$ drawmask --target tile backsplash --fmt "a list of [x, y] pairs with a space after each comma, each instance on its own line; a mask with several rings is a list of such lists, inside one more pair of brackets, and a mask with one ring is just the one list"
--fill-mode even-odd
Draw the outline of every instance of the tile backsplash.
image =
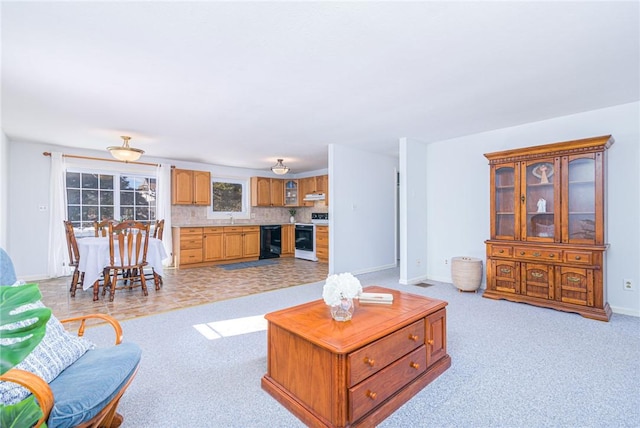
[[[207, 214], [208, 206], [173, 205], [171, 209], [171, 221], [173, 226], [177, 226], [230, 225], [230, 220], [213, 220], [207, 218]], [[251, 207], [252, 219], [234, 219], [234, 224], [282, 224], [289, 223], [289, 208], [285, 207], [270, 208], [264, 207]], [[323, 204], [317, 203], [315, 207], [296, 207], [295, 221], [299, 223], [311, 223], [311, 212], [328, 212], [328, 208]]]

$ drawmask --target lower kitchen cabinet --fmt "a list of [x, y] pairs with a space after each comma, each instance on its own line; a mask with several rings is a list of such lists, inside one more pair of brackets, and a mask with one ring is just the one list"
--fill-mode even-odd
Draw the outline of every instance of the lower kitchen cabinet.
[[217, 226], [215, 227], [172, 227], [172, 233], [176, 268], [194, 267], [211, 265], [230, 260], [257, 260], [260, 253], [260, 226]]
[[224, 256], [224, 240], [223, 235], [224, 227], [203, 227], [203, 259], [205, 262], [218, 261], [223, 260]]
[[316, 225], [316, 256], [320, 262], [328, 263], [329, 247], [329, 243], [328, 226], [320, 225]]
[[255, 257], [255, 258], [259, 257], [260, 251], [260, 230], [259, 226], [239, 227], [224, 227], [224, 260], [228, 260]]
[[295, 250], [295, 245], [294, 224], [286, 224], [282, 225], [281, 234], [281, 257], [293, 257]]

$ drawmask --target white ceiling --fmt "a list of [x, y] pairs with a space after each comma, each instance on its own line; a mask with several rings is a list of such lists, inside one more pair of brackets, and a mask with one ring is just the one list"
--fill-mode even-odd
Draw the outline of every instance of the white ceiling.
[[296, 172], [327, 168], [327, 144], [337, 143], [397, 156], [400, 136], [431, 142], [639, 100], [639, 2], [534, 2], [201, 2], [11, 2], [2, 0], [2, 129], [11, 141], [29, 141], [102, 150], [107, 146], [121, 144], [120, 135], [132, 135], [131, 145], [146, 150], [148, 156], [266, 170], [280, 157]]

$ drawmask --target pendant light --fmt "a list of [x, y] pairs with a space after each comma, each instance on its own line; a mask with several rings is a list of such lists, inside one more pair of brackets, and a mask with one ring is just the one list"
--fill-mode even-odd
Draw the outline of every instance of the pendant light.
[[129, 146], [129, 140], [132, 138], [128, 136], [120, 136], [123, 140], [123, 146], [113, 146], [107, 147], [113, 157], [121, 161], [128, 162], [137, 161], [145, 151], [135, 148]]
[[271, 167], [272, 172], [273, 172], [278, 175], [283, 175], [287, 173], [290, 169], [282, 163], [284, 159], [277, 159], [277, 164]]

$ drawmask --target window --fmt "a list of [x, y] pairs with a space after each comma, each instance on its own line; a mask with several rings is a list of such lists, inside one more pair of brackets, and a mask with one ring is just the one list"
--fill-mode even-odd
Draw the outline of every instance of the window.
[[249, 183], [248, 179], [229, 178], [221, 177], [212, 177], [212, 192], [211, 205], [207, 217], [213, 219], [245, 218], [246, 219], [250, 218], [249, 205], [248, 199], [249, 195], [248, 187]]
[[156, 177], [121, 173], [102, 174], [94, 172], [66, 170], [67, 217], [73, 224], [75, 228], [81, 230], [93, 227], [93, 222], [107, 219], [126, 220], [132, 220], [148, 222], [155, 221], [156, 217]]

